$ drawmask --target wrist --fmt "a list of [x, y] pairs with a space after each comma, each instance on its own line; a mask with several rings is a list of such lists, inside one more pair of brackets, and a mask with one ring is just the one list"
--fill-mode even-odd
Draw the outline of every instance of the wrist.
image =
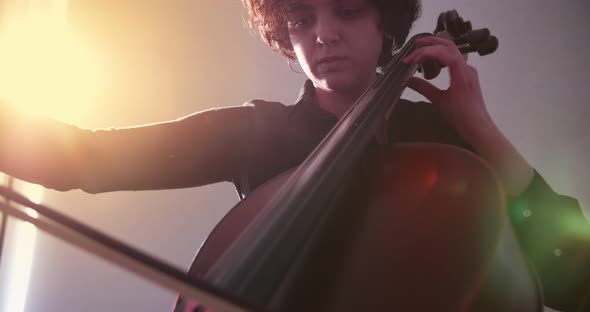
[[480, 127], [478, 131], [474, 131], [472, 137], [469, 142], [482, 158], [483, 158], [494, 168], [500, 179], [508, 195], [516, 196], [523, 192], [528, 187], [534, 176], [534, 170], [524, 158], [494, 124], [491, 124]]

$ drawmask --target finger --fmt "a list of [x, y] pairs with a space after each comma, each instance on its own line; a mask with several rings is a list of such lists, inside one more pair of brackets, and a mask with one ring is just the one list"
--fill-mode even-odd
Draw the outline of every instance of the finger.
[[412, 77], [409, 81], [407, 86], [411, 89], [422, 95], [427, 98], [430, 102], [434, 103], [438, 103], [439, 97], [442, 91], [427, 81], [423, 79], [416, 77]]
[[470, 67], [457, 49], [446, 47], [439, 45], [434, 46], [429, 46], [420, 48], [415, 51], [415, 54], [410, 55], [408, 58], [404, 59], [404, 62], [409, 63], [421, 64], [428, 60], [434, 60], [449, 68], [450, 80], [450, 86], [467, 86], [471, 85], [476, 71]]
[[420, 47], [424, 46], [433, 45], [440, 44], [438, 45], [451, 46], [455, 46], [454, 42], [448, 39], [436, 36], [426, 36], [428, 37], [417, 38], [415, 41], [416, 45]]
[[458, 63], [465, 63], [464, 59], [460, 53], [456, 48], [443, 46], [439, 45], [433, 45], [431, 46], [427, 46], [416, 49], [414, 52], [403, 60], [407, 63], [412, 63], [421, 64], [427, 60], [432, 59], [437, 61], [443, 65], [448, 66], [452, 66]]

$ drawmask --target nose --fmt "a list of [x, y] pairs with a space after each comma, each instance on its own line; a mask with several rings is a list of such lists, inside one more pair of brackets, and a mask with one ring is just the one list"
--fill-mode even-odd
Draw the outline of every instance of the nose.
[[341, 39], [341, 30], [339, 26], [338, 26], [336, 22], [330, 19], [319, 19], [316, 24], [316, 43], [323, 45], [332, 45], [337, 42]]

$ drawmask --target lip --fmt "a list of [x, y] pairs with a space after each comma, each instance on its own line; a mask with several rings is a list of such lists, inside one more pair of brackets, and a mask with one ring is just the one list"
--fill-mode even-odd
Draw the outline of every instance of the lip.
[[335, 62], [339, 61], [343, 61], [347, 59], [346, 57], [342, 56], [327, 56], [319, 59], [316, 64], [318, 65], [322, 64]]

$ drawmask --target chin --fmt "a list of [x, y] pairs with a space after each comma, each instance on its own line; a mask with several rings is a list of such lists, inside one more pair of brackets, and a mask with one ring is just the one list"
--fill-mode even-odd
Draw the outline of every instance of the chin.
[[354, 90], [364, 91], [366, 87], [366, 83], [364, 83], [357, 78], [351, 75], [344, 73], [329, 73], [331, 74], [323, 75], [319, 80], [321, 86], [327, 90], [338, 92], [348, 93]]

